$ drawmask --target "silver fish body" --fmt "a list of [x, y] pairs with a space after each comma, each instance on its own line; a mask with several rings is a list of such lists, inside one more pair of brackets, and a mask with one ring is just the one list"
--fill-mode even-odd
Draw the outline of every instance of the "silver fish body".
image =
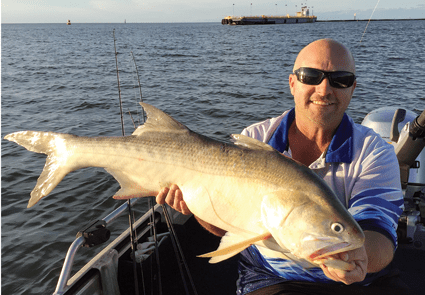
[[360, 227], [324, 181], [309, 169], [282, 155], [265, 143], [240, 135], [234, 135], [235, 145], [219, 142], [191, 131], [186, 127], [161, 111], [147, 104], [142, 103], [149, 119], [130, 136], [120, 137], [81, 137], [73, 135], [48, 132], [25, 131], [8, 134], [5, 139], [16, 142], [31, 151], [47, 154], [46, 164], [32, 192], [28, 207], [32, 206], [51, 192], [69, 172], [86, 167], [103, 167], [117, 179], [121, 188], [113, 198], [123, 199], [156, 195], [161, 188], [177, 184], [183, 192], [184, 199], [190, 210], [201, 219], [227, 231], [219, 250], [208, 256], [215, 256], [211, 262], [218, 262], [239, 252], [251, 244], [256, 244], [270, 253], [286, 253], [313, 263], [329, 255], [361, 247], [364, 241], [364, 235]]

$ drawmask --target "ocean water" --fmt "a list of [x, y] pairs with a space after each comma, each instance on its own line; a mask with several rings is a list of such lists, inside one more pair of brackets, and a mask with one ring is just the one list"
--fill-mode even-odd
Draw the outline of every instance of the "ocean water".
[[[134, 130], [132, 118], [136, 123], [140, 120], [138, 102], [140, 96], [131, 51], [138, 69], [144, 101], [158, 107], [195, 131], [218, 140], [228, 141], [230, 134], [239, 132], [248, 125], [279, 114], [294, 105], [287, 81], [296, 56], [300, 49], [310, 42], [320, 38], [333, 38], [346, 44], [352, 51], [356, 60], [358, 83], [348, 112], [359, 124], [366, 114], [379, 107], [394, 106], [407, 108], [418, 113], [425, 109], [424, 78], [425, 54], [425, 21], [383, 21], [370, 23], [363, 37], [366, 22], [329, 23], [265, 26], [224, 26], [218, 23], [148, 24], [15, 24], [1, 25], [1, 135], [22, 130], [54, 131], [87, 136], [114, 136], [121, 135], [113, 30], [115, 31], [121, 91], [125, 112], [133, 115], [125, 115], [125, 130], [128, 135]], [[92, 219], [101, 218], [123, 203], [110, 198], [119, 187], [114, 179], [102, 169], [87, 168], [72, 173], [65, 178], [50, 195], [30, 209], [26, 208], [29, 196], [44, 165], [45, 156], [29, 152], [13, 143], [2, 140], [2, 189], [1, 208], [2, 294], [48, 294], [54, 291], [66, 251], [80, 228]], [[100, 249], [81, 249], [78, 253], [76, 270]], [[111, 227], [114, 238], [128, 225], [128, 218], [124, 216]], [[135, 208], [138, 215], [142, 214], [147, 206], [145, 201]]]

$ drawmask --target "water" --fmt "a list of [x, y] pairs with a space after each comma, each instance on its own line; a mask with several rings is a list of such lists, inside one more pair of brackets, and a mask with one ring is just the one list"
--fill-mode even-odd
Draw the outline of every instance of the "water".
[[[385, 106], [406, 107], [418, 113], [425, 108], [425, 98], [423, 85], [425, 60], [424, 47], [425, 21], [396, 21], [392, 22], [371, 22], [361, 44], [359, 44], [366, 22], [329, 23], [271, 26], [223, 26], [217, 23], [195, 24], [74, 24], [70, 26], [55, 24], [2, 25], [2, 69], [2, 137], [11, 132], [27, 129], [70, 133], [89, 136], [121, 134], [113, 35], [115, 28], [124, 110], [133, 112], [133, 119], [137, 121], [137, 102], [139, 95], [130, 52], [133, 52], [139, 70], [144, 100], [162, 109], [193, 130], [216, 139], [227, 141], [230, 133], [239, 133], [246, 125], [275, 116], [294, 105], [287, 82], [296, 55], [300, 49], [313, 40], [328, 37], [341, 41], [352, 49], [357, 63], [358, 83], [348, 113], [359, 123], [366, 114], [374, 109]], [[90, 220], [103, 217], [123, 202], [110, 198], [119, 188], [112, 177], [101, 169], [83, 169], [69, 174], [52, 193], [31, 209], [26, 209], [29, 195], [43, 167], [45, 156], [29, 152], [12, 143], [2, 140], [2, 294], [46, 294], [53, 293], [67, 249], [80, 228]], [[128, 225], [125, 215], [111, 228], [115, 236]], [[98, 250], [80, 249], [78, 265], [83, 263]], [[126, 115], [126, 133], [131, 133], [133, 128], [130, 116]], [[138, 205], [137, 214], [142, 214], [146, 204]]]

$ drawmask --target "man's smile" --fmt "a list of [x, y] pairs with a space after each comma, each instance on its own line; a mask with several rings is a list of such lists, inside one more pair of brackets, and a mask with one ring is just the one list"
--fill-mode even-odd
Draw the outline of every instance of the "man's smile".
[[334, 103], [325, 101], [320, 101], [314, 100], [310, 102], [314, 103], [312, 104], [324, 106], [335, 104]]

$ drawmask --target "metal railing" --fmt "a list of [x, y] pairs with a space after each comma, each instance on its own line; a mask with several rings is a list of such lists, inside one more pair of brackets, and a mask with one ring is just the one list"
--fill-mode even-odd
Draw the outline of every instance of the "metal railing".
[[[81, 236], [76, 238], [71, 245], [68, 250], [58, 281], [56, 288], [53, 295], [60, 295], [64, 294], [67, 283], [70, 277], [71, 272], [73, 265], [75, 256], [78, 250], [83, 246], [85, 242], [85, 237]], [[108, 225], [128, 210], [128, 203], [126, 202], [101, 220], [105, 221]], [[131, 206], [139, 200], [138, 198], [134, 199], [131, 199]]]

